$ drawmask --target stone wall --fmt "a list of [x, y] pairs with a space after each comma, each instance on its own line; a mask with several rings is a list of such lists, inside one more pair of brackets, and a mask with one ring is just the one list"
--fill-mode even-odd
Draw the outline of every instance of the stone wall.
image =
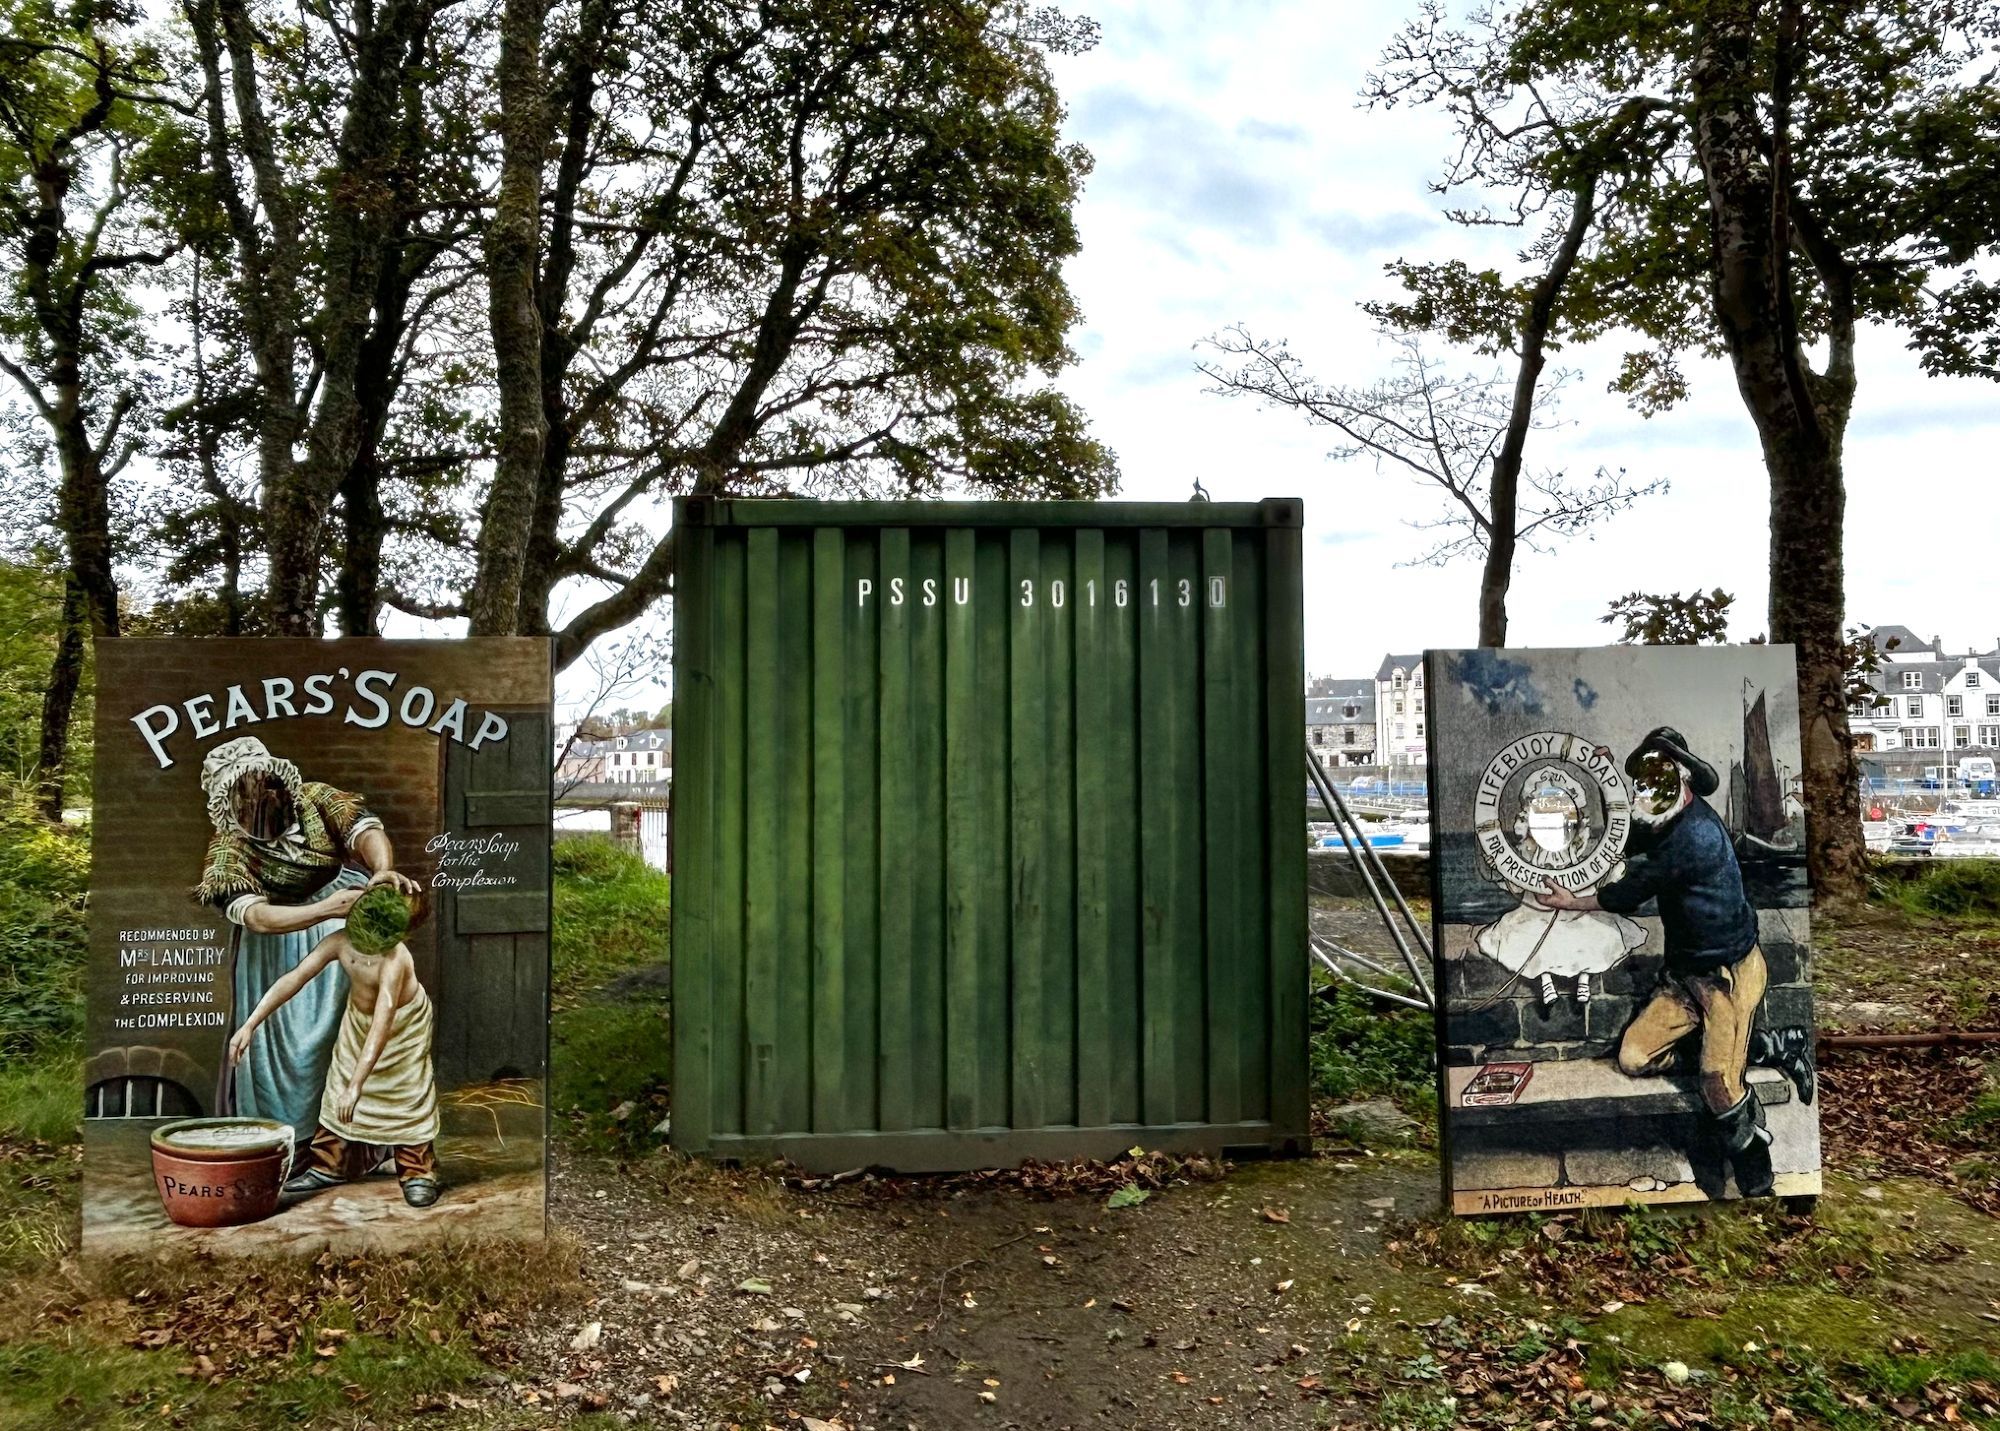
[[[1336, 848], [1313, 848], [1308, 851], [1308, 887], [1314, 893], [1339, 897], [1366, 899], [1369, 891], [1355, 869], [1352, 855], [1346, 849]], [[1430, 899], [1430, 861], [1427, 856], [1385, 853], [1381, 863], [1406, 900]]]

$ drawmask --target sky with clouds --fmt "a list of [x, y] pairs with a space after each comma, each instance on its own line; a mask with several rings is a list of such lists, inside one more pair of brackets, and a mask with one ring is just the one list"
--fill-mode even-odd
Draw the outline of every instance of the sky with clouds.
[[[1508, 234], [1471, 232], [1444, 222], [1428, 187], [1451, 143], [1443, 117], [1420, 111], [1369, 112], [1355, 102], [1367, 72], [1410, 5], [1232, 0], [1231, 5], [1089, 0], [1080, 7], [1103, 25], [1097, 49], [1056, 62], [1072, 137], [1096, 158], [1078, 213], [1084, 246], [1067, 271], [1085, 318], [1072, 340], [1081, 360], [1061, 380], [1119, 456], [1126, 498], [1184, 499], [1197, 477], [1218, 501], [1301, 496], [1306, 506], [1306, 665], [1313, 674], [1369, 675], [1385, 652], [1470, 644], [1476, 637], [1477, 558], [1438, 568], [1400, 565], [1428, 545], [1407, 521], [1439, 514], [1436, 491], [1359, 459], [1328, 461], [1331, 433], [1246, 400], [1213, 395], [1195, 366], [1199, 341], [1232, 323], [1287, 342], [1317, 379], [1362, 383], [1385, 373], [1391, 356], [1357, 304], [1394, 291], [1382, 265], [1395, 258], [1462, 257], [1478, 265], [1514, 263]], [[1528, 464], [1583, 474], [1620, 466], [1639, 482], [1665, 477], [1672, 486], [1548, 555], [1523, 554], [1510, 601], [1512, 645], [1595, 645], [1611, 637], [1598, 619], [1619, 593], [1722, 587], [1736, 595], [1736, 640], [1765, 630], [1768, 493], [1753, 429], [1723, 362], [1694, 363], [1690, 402], [1647, 420], [1604, 391], [1620, 351], [1615, 343], [1564, 352], [1559, 361], [1580, 371], [1557, 410], [1564, 427], [1533, 439]], [[1849, 619], [1906, 624], [1956, 651], [2000, 645], [2000, 566], [1992, 558], [1994, 443], [2000, 436], [2000, 393], [1984, 382], [1926, 379], [1893, 332], [1867, 332], [1859, 345], [1859, 393], [1847, 443]]]

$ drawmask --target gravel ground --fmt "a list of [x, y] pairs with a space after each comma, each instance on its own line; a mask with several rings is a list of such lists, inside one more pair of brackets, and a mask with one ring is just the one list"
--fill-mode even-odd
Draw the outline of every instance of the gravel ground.
[[651, 1423], [707, 1426], [793, 1424], [862, 1428], [1325, 1425], [1325, 1408], [1295, 1385], [1313, 1376], [1353, 1318], [1376, 1316], [1380, 1292], [1347, 1285], [1342, 1260], [1378, 1256], [1388, 1220], [1434, 1203], [1433, 1169], [1424, 1158], [1355, 1156], [1243, 1166], [1224, 1179], [1166, 1186], [1137, 1207], [1112, 1211], [1102, 1190], [1047, 1198], [1014, 1186], [855, 1180], [811, 1193], [753, 1174], [573, 1164], [558, 1175], [553, 1217], [584, 1242], [584, 1278], [600, 1291], [561, 1323], [529, 1332], [509, 1393], [522, 1402], [569, 1404]]

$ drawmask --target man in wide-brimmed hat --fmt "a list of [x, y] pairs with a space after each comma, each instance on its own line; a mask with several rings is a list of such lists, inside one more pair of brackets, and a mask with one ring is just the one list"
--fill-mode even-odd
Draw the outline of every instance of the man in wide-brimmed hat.
[[1779, 1067], [1792, 1079], [1804, 1101], [1811, 1103], [1815, 1085], [1808, 1032], [1801, 1028], [1759, 1030], [1754, 1023], [1768, 981], [1755, 912], [1746, 896], [1730, 830], [1704, 799], [1721, 785], [1716, 769], [1693, 753], [1679, 730], [1664, 725], [1649, 732], [1627, 758], [1623, 768], [1633, 782], [1634, 830], [1622, 876], [1591, 895], [1577, 896], [1552, 884], [1541, 902], [1555, 908], [1606, 910], [1628, 916], [1653, 899], [1661, 922], [1664, 962], [1661, 982], [1622, 1035], [1617, 1064], [1628, 1076], [1653, 1076], [1675, 1070], [1684, 1042], [1699, 1033], [1698, 1068], [1701, 1093], [1741, 1196], [1769, 1195], [1773, 1172], [1762, 1106], [1744, 1082], [1746, 1066], [1753, 1062]]

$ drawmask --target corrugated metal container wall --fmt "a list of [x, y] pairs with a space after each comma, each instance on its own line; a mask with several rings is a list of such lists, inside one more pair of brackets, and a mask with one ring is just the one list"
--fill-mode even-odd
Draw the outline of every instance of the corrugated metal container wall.
[[1307, 1135], [1305, 857], [1297, 792], [1303, 783], [1301, 504], [855, 503], [682, 499], [676, 510], [673, 1140], [684, 1150], [734, 1158], [787, 1157], [809, 1168], [959, 1169], [1054, 1157], [1116, 1155], [1134, 1143], [1173, 1150], [1298, 1146]]

